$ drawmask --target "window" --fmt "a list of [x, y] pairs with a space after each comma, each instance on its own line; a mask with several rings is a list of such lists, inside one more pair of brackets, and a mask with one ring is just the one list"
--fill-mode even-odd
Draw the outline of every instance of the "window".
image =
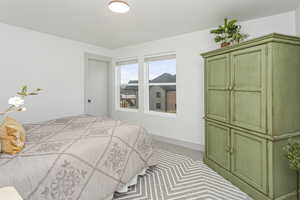
[[156, 109], [159, 110], [161, 109], [161, 104], [160, 103], [156, 103]]
[[146, 97], [147, 101], [146, 110], [151, 111], [161, 112], [168, 113], [176, 113], [176, 55], [166, 55], [168, 56], [150, 57], [145, 58], [145, 63], [147, 74], [146, 78], [147, 86], [146, 84], [147, 95]]
[[138, 109], [139, 99], [138, 90], [139, 92], [139, 78], [138, 61], [136, 60], [131, 60], [129, 61], [123, 61], [117, 62], [117, 93], [118, 98], [117, 107], [121, 108], [130, 109]]
[[157, 98], [160, 98], [161, 97], [160, 92], [157, 92], [156, 95]]

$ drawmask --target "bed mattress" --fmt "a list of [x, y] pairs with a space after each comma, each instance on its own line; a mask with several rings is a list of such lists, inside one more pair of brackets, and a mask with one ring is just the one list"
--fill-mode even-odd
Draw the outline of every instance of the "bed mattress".
[[126, 122], [113, 120], [106, 117], [97, 117], [82, 115], [80, 116], [68, 117], [45, 122], [25, 125], [27, 132], [27, 138], [26, 145], [23, 151], [16, 155], [0, 154], [0, 187], [11, 186], [15, 187], [24, 200], [102, 200], [110, 199], [115, 191], [127, 185], [141, 171], [157, 164], [157, 157], [153, 147], [152, 140], [143, 127]]

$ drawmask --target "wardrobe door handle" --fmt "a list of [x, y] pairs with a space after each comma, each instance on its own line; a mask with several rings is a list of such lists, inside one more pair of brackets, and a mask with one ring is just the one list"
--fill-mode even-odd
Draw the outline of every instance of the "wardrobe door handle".
[[234, 148], [232, 148], [234, 147], [230, 148], [230, 154], [233, 154], [234, 152]]
[[226, 152], [230, 152], [230, 147], [228, 146], [226, 146], [225, 149]]
[[232, 88], [233, 91], [235, 88], [235, 83], [233, 83]]
[[229, 88], [230, 91], [234, 90], [235, 86], [234, 82], [233, 84], [230, 85], [230, 90]]
[[229, 91], [230, 91], [230, 86], [229, 82], [226, 86], [226, 90]]

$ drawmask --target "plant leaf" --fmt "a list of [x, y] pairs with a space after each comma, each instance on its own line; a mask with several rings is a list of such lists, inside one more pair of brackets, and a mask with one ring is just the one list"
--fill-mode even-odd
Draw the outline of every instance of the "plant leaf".
[[228, 23], [228, 18], [224, 18], [224, 27], [227, 27]]
[[233, 19], [228, 22], [228, 26], [233, 26], [236, 22], [237, 24], [237, 20], [235, 19]]
[[23, 96], [27, 96], [27, 94], [23, 92], [17, 92], [18, 95]]
[[21, 87], [21, 92], [26, 93], [27, 93], [28, 86], [26, 85], [25, 85]]

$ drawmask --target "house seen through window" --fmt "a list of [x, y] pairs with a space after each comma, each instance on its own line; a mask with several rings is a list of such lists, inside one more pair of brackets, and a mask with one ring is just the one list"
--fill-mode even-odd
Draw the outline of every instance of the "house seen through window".
[[164, 56], [147, 58], [145, 59], [146, 65], [148, 72], [148, 88], [145, 88], [149, 91], [148, 95], [149, 103], [149, 111], [163, 112], [168, 113], [176, 113], [176, 59], [175, 55], [170, 55], [168, 56]]
[[139, 75], [138, 64], [137, 59], [133, 61], [121, 62], [117, 63], [118, 67], [118, 72], [119, 78], [118, 76], [119, 88], [119, 103], [120, 108], [137, 109], [138, 107], [138, 93], [139, 87], [138, 89]]

